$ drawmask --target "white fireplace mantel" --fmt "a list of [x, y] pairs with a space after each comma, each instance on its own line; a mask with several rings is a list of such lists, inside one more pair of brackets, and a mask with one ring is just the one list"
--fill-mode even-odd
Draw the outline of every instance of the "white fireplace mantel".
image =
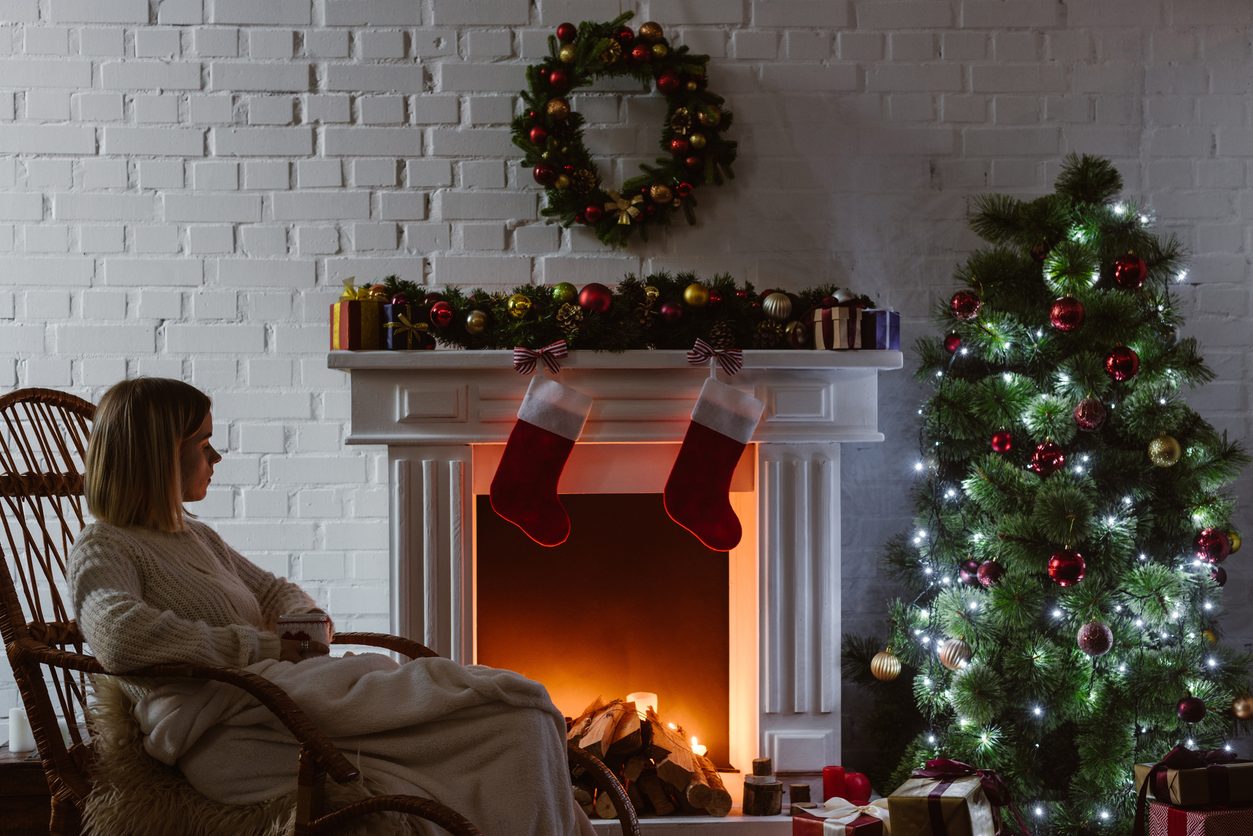
[[[901, 351], [747, 351], [740, 374], [719, 378], [756, 395], [767, 407], [755, 435], [750, 476], [755, 480], [756, 522], [745, 526], [745, 542], [728, 558], [755, 561], [756, 581], [737, 593], [756, 597], [748, 603], [757, 616], [731, 626], [733, 641], [755, 642], [759, 651], [747, 678], [757, 686], [731, 699], [748, 708], [756, 727], [739, 756], [772, 755], [778, 772], [812, 776], [825, 764], [840, 762], [840, 443], [883, 441], [878, 429], [877, 372], [902, 368]], [[529, 379], [514, 371], [509, 351], [440, 350], [424, 352], [331, 352], [328, 365], [351, 374], [351, 430], [347, 443], [387, 445], [391, 496], [391, 619], [393, 629], [461, 662], [474, 662], [474, 496], [486, 492], [483, 474], [499, 457], [499, 446], [509, 435]], [[684, 351], [633, 351], [617, 353], [574, 351], [563, 361], [558, 380], [590, 396], [594, 405], [561, 484], [613, 482], [617, 470], [636, 474], [633, 492], [659, 492], [708, 370], [687, 365]]]

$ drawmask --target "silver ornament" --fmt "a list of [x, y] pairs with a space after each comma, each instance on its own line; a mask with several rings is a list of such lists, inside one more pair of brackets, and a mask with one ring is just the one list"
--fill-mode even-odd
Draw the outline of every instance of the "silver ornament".
[[762, 302], [762, 311], [768, 318], [776, 320], [785, 320], [790, 317], [792, 309], [791, 299], [784, 293], [776, 291], [768, 294]]

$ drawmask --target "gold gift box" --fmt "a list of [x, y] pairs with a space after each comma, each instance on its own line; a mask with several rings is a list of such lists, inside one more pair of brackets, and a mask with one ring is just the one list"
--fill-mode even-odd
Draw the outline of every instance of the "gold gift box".
[[955, 780], [944, 789], [941, 797], [932, 800], [931, 794], [940, 782], [929, 778], [910, 778], [889, 796], [889, 818], [892, 836], [936, 836], [932, 815], [932, 805], [938, 802], [945, 826], [945, 836], [995, 836], [996, 829], [991, 805], [985, 796], [979, 776], [967, 776]]
[[[1157, 795], [1153, 785], [1149, 786], [1148, 797], [1178, 806], [1197, 806], [1219, 803], [1243, 804], [1253, 802], [1253, 762], [1234, 762], [1221, 765], [1228, 792], [1225, 797], [1213, 798], [1211, 791], [1211, 777], [1207, 768], [1166, 769], [1166, 784], [1170, 795], [1164, 798]], [[1137, 793], [1147, 779], [1154, 764], [1141, 763], [1134, 766]]]

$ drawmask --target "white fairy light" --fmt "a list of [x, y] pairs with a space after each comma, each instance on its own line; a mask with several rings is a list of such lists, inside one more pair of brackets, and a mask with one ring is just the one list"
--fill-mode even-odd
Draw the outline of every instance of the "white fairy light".
[[1133, 501], [1131, 496], [1125, 496], [1121, 499], [1124, 505], [1131, 505]]
[[924, 575], [928, 576], [932, 576], [934, 569], [930, 566], [926, 566], [924, 569]]
[[1090, 461], [1090, 455], [1086, 454], [1084, 454], [1080, 457], [1082, 462], [1087, 463]]
[[1145, 623], [1142, 618], [1136, 618], [1133, 623], [1136, 628], [1144, 629]]
[[914, 465], [914, 470], [917, 472], [922, 472], [925, 468], [925, 464], [921, 461], [917, 461]]
[[1116, 517], [1112, 515], [1107, 515], [1105, 521], [1107, 526], [1112, 526], [1116, 525], [1117, 521]]
[[1064, 384], [1069, 383], [1070, 379], [1069, 375], [1064, 373], [1060, 373], [1058, 377], [1059, 381]]
[[1126, 204], [1120, 202], [1113, 205], [1113, 211], [1115, 215], [1121, 217], [1126, 214], [1127, 210]]
[[1207, 611], [1212, 611], [1214, 607], [1213, 603], [1207, 600], [1207, 601], [1203, 602], [1203, 609]]
[[1100, 278], [1100, 274], [1099, 270], [1094, 270], [1090, 276], [1090, 284], [1094, 285], [1098, 282]]
[[1189, 274], [1187, 269], [1183, 269], [1175, 275], [1175, 280], [1177, 283], [1181, 283], [1187, 280]]
[[949, 499], [955, 498], [957, 494], [953, 488], [950, 488], [945, 491], [945, 497]]
[[1194, 739], [1190, 738], [1186, 740], [1186, 745], [1190, 748], [1191, 748], [1195, 747], [1195, 743]]
[[936, 373], [936, 377], [938, 378], [942, 378], [943, 376], [943, 370], [937, 370]]
[[1229, 743], [1224, 743], [1223, 748], [1225, 751], [1230, 752], [1234, 751], [1233, 746]]
[[924, 645], [929, 645], [931, 641], [931, 637], [927, 635], [923, 635], [919, 641]]
[[1045, 813], [1043, 806], [1037, 804], [1034, 808], [1033, 812], [1035, 816], [1039, 817], [1043, 817]]
[[925, 539], [928, 535], [927, 531], [919, 528], [916, 532], [916, 538], [921, 539]]
[[977, 601], [969, 601], [968, 609], [971, 611], [977, 611], [979, 606]]
[[1042, 338], [1044, 334], [1043, 329], [1039, 328], [1036, 332], [1035, 336], [1038, 338]]
[[1206, 659], [1206, 664], [1211, 669], [1218, 667], [1219, 661], [1215, 657], [1212, 656]]
[[931, 687], [933, 683], [932, 679], [928, 676], [923, 676], [923, 684], [927, 687]]
[[1114, 611], [1117, 613], [1121, 613], [1123, 606], [1120, 604], [1116, 604], [1114, 607]]
[[928, 734], [927, 738], [927, 742], [932, 745], [937, 744], [937, 737], [933, 734]]
[[1163, 405], [1163, 406], [1167, 404], [1167, 399], [1165, 398], [1160, 398], [1159, 401], [1159, 405]]
[[1064, 615], [1063, 611], [1059, 608], [1055, 608], [1052, 612], [1052, 617], [1056, 618], [1060, 618]]
[[1077, 475], [1081, 475], [1085, 472], [1084, 468], [1080, 465], [1077, 464], [1073, 466], [1072, 471]]
[[1042, 717], [1044, 713], [1043, 709], [1040, 705], [1036, 705], [1032, 707], [1032, 712], [1034, 716], [1038, 717]]
[[959, 352], [962, 356], [967, 356], [969, 353], [969, 349], [965, 347], [962, 347]]
[[1004, 372], [1002, 376], [1004, 383], [1008, 383], [1012, 381], [1012, 374], [1008, 372]]
[[941, 584], [947, 585], [951, 583], [951, 579], [948, 575], [941, 577]]
[[1125, 663], [1120, 663], [1118, 670], [1119, 673], [1126, 673], [1127, 667]]
[[1098, 816], [1101, 820], [1106, 821], [1110, 820], [1111, 815], [1108, 810], [1103, 809], [1098, 811]]
[[1143, 225], [1147, 225], [1151, 222], [1149, 216], [1145, 214], [1140, 214], [1138, 220]]
[[1146, 553], [1140, 553], [1139, 558], [1139, 560], [1143, 562], [1148, 560], [1148, 557]]

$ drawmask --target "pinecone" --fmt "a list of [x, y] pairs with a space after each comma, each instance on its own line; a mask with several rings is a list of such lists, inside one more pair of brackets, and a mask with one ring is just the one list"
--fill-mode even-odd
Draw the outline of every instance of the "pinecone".
[[646, 298], [645, 301], [638, 303], [635, 309], [635, 313], [637, 320], [643, 328], [647, 329], [651, 325], [656, 314], [652, 302]]
[[567, 339], [571, 339], [578, 331], [583, 319], [583, 309], [577, 305], [570, 303], [564, 303], [559, 307], [556, 318], [558, 325], [566, 335]]
[[709, 332], [707, 340], [715, 349], [724, 350], [735, 347], [735, 338], [734, 331], [729, 322], [725, 320], [720, 320], [713, 325]]
[[575, 192], [581, 194], [587, 194], [596, 189], [599, 184], [597, 176], [593, 171], [585, 168], [575, 169], [575, 171], [572, 176], [572, 183]]
[[783, 347], [785, 343], [785, 336], [783, 323], [775, 320], [764, 320], [758, 323], [754, 339], [754, 348], [770, 349]]

